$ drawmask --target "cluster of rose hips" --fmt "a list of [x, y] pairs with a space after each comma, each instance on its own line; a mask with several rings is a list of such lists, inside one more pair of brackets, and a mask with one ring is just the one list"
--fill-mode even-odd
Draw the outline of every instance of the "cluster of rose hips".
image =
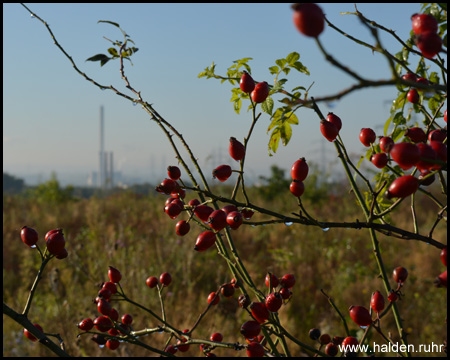
[[[436, 129], [429, 132], [428, 137], [424, 129], [417, 127], [413, 127], [406, 130], [404, 141], [395, 143], [391, 137], [385, 136], [379, 138], [379, 146], [382, 152], [375, 152], [371, 157], [371, 162], [378, 168], [383, 168], [389, 163], [389, 156], [402, 170], [408, 170], [415, 166], [419, 170], [420, 174], [418, 178], [411, 175], [404, 175], [397, 178], [390, 184], [386, 194], [387, 198], [404, 198], [416, 192], [420, 185], [428, 185], [432, 184], [435, 178], [432, 172], [443, 167], [441, 163], [447, 163], [447, 147], [446, 143], [447, 133], [446, 129]], [[363, 128], [360, 133], [360, 141], [364, 146], [369, 147], [375, 143], [376, 139], [376, 134], [371, 128]]]
[[[228, 226], [234, 230], [238, 229], [242, 224], [244, 219], [248, 220], [253, 216], [254, 212], [246, 208], [238, 209], [235, 205], [231, 204], [226, 205], [219, 209], [215, 210], [210, 206], [202, 203], [197, 199], [192, 199], [186, 204], [184, 203], [185, 191], [179, 185], [177, 181], [181, 176], [181, 170], [176, 166], [168, 166], [168, 178], [164, 179], [162, 183], [156, 188], [157, 191], [171, 196], [166, 200], [164, 210], [171, 219], [175, 219], [183, 211], [191, 212], [188, 220], [182, 220], [178, 221], [175, 227], [177, 235], [182, 236], [186, 235], [190, 230], [190, 219], [195, 215], [201, 223], [210, 226], [212, 230], [203, 231], [197, 238], [194, 248], [194, 250], [201, 252], [206, 250], [215, 244], [216, 237], [216, 233]], [[237, 140], [231, 137], [229, 149], [230, 155], [237, 161], [242, 160], [245, 154], [245, 147]], [[225, 181], [231, 174], [231, 168], [227, 165], [222, 165], [214, 170], [213, 175], [221, 181]]]
[[349, 347], [355, 347], [359, 345], [358, 341], [355, 337], [349, 336], [344, 338], [344, 337], [335, 336], [332, 338], [328, 333], [322, 334], [319, 328], [312, 328], [309, 332], [309, 337], [313, 340], [319, 342], [319, 349], [320, 351], [324, 345], [325, 347], [325, 354], [330, 357], [334, 357], [338, 354], [339, 350], [339, 346], [343, 349], [348, 356], [352, 355], [350, 351], [345, 349], [349, 349]]
[[435, 17], [430, 14], [415, 14], [411, 16], [412, 24], [412, 28], [415, 35], [414, 40], [416, 45], [419, 49], [424, 57], [430, 59], [434, 58], [442, 49], [442, 40], [437, 33], [438, 29], [438, 23]]
[[[65, 246], [65, 240], [64, 235], [62, 229], [59, 228], [48, 231], [45, 236], [46, 247], [48, 252], [53, 255], [58, 259], [63, 259], [68, 256], [68, 252]], [[31, 248], [35, 248], [39, 238], [38, 234], [36, 230], [30, 227], [24, 226], [21, 230], [21, 238], [23, 242]]]

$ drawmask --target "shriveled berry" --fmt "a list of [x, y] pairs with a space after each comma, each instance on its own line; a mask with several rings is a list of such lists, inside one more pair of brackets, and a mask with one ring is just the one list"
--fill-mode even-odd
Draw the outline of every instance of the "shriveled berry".
[[241, 294], [240, 296], [239, 294], [238, 302], [240, 306], [241, 307], [245, 309], [246, 308], [250, 305], [250, 298], [245, 294]]

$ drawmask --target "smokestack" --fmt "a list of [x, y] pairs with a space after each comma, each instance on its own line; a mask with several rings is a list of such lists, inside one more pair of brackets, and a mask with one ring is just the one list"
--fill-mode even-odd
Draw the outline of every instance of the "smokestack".
[[113, 165], [113, 151], [109, 152], [109, 186], [111, 189], [114, 188], [114, 183], [113, 176], [114, 172]]
[[98, 182], [98, 187], [102, 188], [104, 187], [105, 179], [105, 174], [104, 170], [106, 163], [104, 159], [104, 109], [102, 105], [100, 108], [100, 140], [99, 161]]

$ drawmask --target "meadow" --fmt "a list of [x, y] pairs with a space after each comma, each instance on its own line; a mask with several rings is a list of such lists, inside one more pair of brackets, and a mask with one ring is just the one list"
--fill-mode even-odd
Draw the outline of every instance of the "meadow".
[[[121, 286], [129, 297], [159, 313], [160, 306], [156, 290], [147, 288], [145, 281], [149, 276], [157, 276], [166, 271], [172, 274], [173, 282], [164, 292], [168, 320], [181, 329], [190, 328], [207, 305], [207, 296], [222, 284], [231, 280], [231, 274], [226, 263], [213, 248], [201, 254], [192, 249], [200, 229], [194, 225], [185, 237], [176, 236], [174, 227], [177, 220], [171, 220], [163, 211], [165, 196], [152, 192], [147, 195], [138, 195], [131, 192], [122, 192], [102, 197], [94, 196], [88, 199], [64, 198], [58, 201], [45, 200], [41, 197], [17, 195], [3, 197], [3, 301], [15, 310], [21, 313], [40, 263], [38, 252], [25, 246], [20, 238], [20, 228], [26, 224], [39, 231], [41, 247], [46, 231], [59, 227], [64, 229], [69, 257], [63, 260], [52, 260], [48, 265], [30, 310], [29, 319], [42, 325], [46, 333], [60, 333], [65, 342], [66, 351], [73, 356], [156, 356], [144, 349], [124, 343], [115, 351], [98, 347], [88, 336], [76, 337], [80, 332], [75, 324], [87, 317], [96, 318], [98, 313], [93, 301], [102, 282], [107, 280], [108, 265], [114, 266], [122, 272]], [[313, 326], [332, 336], [345, 336], [341, 321], [320, 290], [325, 291], [347, 317], [349, 327], [356, 332], [361, 330], [350, 320], [347, 309], [351, 305], [369, 306], [371, 295], [377, 289], [384, 292], [372, 251], [368, 230], [333, 228], [327, 231], [311, 226], [276, 224], [263, 226], [245, 225], [233, 232], [234, 242], [249, 273], [260, 289], [266, 292], [264, 279], [268, 271], [280, 276], [289, 273], [295, 274], [297, 281], [293, 289], [293, 298], [278, 311], [282, 324], [301, 341], [314, 346], [314, 342], [307, 336]], [[444, 270], [439, 258], [440, 250], [421, 242], [404, 240], [379, 234], [379, 239], [383, 258], [388, 274], [397, 266], [408, 268], [409, 275], [403, 290], [404, 296], [398, 304], [410, 344], [441, 344], [446, 338], [447, 293], [445, 288], [436, 288], [432, 281]], [[364, 218], [346, 185], [335, 184], [333, 194], [325, 187], [318, 188], [303, 200], [305, 207], [312, 216], [322, 221], [353, 221]], [[194, 334], [198, 338], [208, 338], [214, 332], [223, 333], [225, 342], [244, 342], [238, 328], [248, 319], [248, 314], [239, 307], [236, 293], [231, 299], [224, 298], [208, 313]], [[3, 322], [3, 356], [53, 356], [48, 349], [24, 338], [21, 326], [4, 315]], [[287, 214], [298, 210], [297, 203], [288, 190], [271, 197], [269, 192], [254, 187], [247, 190], [253, 203]], [[418, 193], [415, 199], [419, 229], [430, 229], [436, 218], [436, 206], [427, 198]], [[128, 312], [134, 317], [134, 330], [157, 326], [157, 322], [146, 313], [126, 303], [114, 304], [120, 314]], [[394, 225], [413, 231], [409, 201], [404, 201], [391, 220]], [[167, 338], [166, 334], [154, 334], [143, 339], [149, 345], [162, 349]], [[397, 333], [392, 313], [380, 322], [386, 333], [391, 330], [395, 341]], [[445, 223], [441, 222], [435, 231], [434, 239], [445, 242], [447, 232]], [[246, 356], [245, 352], [217, 349], [216, 356]], [[176, 356], [203, 356], [198, 346], [191, 345], [190, 351]], [[292, 355], [301, 356], [303, 352], [294, 344], [289, 343]], [[369, 342], [384, 343], [375, 331], [370, 334]], [[266, 219], [260, 214], [255, 214], [251, 221]], [[228, 188], [217, 188], [218, 193], [227, 194]], [[439, 197], [440, 187], [435, 187], [432, 192]], [[196, 195], [188, 191], [186, 202]], [[421, 356], [437, 356], [437, 353], [422, 353]], [[187, 219], [186, 214], [180, 214], [179, 219]]]

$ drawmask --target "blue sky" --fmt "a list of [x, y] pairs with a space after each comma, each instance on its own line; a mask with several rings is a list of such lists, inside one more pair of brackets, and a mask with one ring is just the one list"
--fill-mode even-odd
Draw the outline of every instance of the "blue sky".
[[[300, 61], [310, 70], [311, 76], [299, 75], [289, 77], [288, 87], [303, 86], [308, 87], [314, 82], [310, 94], [317, 97], [334, 93], [352, 84], [352, 78], [325, 62], [313, 39], [300, 35], [292, 23], [290, 4], [33, 4], [29, 7], [49, 23], [57, 39], [83, 71], [101, 83], [125, 90], [118, 71], [118, 62], [111, 62], [101, 68], [98, 63], [84, 62], [88, 57], [106, 51], [110, 44], [103, 38], [120, 39], [121, 34], [113, 26], [97, 23], [98, 19], [118, 22], [134, 40], [139, 50], [132, 58], [134, 66], [127, 65], [126, 72], [132, 84], [155, 109], [182, 133], [207, 173], [222, 163], [234, 164], [228, 154], [228, 140], [231, 135], [241, 140], [247, 134], [251, 121], [251, 113], [246, 113], [247, 103], [238, 116], [230, 104], [231, 85], [214, 80], [198, 79], [197, 75], [214, 61], [217, 73], [224, 74], [233, 61], [245, 57], [251, 57], [252, 75], [256, 80], [274, 82], [267, 68], [275, 65], [274, 61], [294, 51], [301, 53]], [[105, 149], [114, 152], [115, 168], [130, 176], [165, 177], [163, 169], [176, 163], [172, 149], [156, 125], [150, 121], [143, 110], [108, 91], [101, 91], [78, 75], [67, 60], [54, 45], [45, 27], [18, 4], [3, 4], [3, 170], [13, 174], [39, 173], [46, 176], [52, 171], [59, 173], [86, 174], [97, 169], [99, 144], [99, 109], [102, 104], [105, 109]], [[297, 113], [301, 124], [294, 126], [292, 140], [286, 148], [281, 146], [272, 158], [267, 153], [269, 116], [262, 114], [249, 145], [246, 161], [248, 175], [254, 179], [259, 175], [267, 175], [271, 163], [287, 169], [301, 156], [314, 163], [321, 160], [321, 149], [325, 150], [327, 162], [336, 162], [334, 146], [323, 138], [319, 130], [319, 121], [312, 111], [304, 109]], [[381, 136], [381, 126], [389, 116], [389, 106], [396, 93], [396, 89], [382, 88], [359, 91], [329, 106], [320, 104], [322, 112], [334, 111], [343, 121], [341, 136], [351, 153], [362, 153], [363, 147], [357, 138], [361, 127], [372, 127]], [[388, 65], [383, 57], [344, 38], [327, 27], [320, 38], [328, 52], [368, 79], [389, 78]], [[401, 38], [408, 39], [411, 28], [410, 15], [420, 11], [420, 4], [358, 4], [358, 9], [367, 17], [395, 30]], [[368, 32], [355, 16], [340, 15], [340, 12], [354, 11], [354, 4], [320, 4], [329, 20], [353, 36], [372, 42]], [[400, 49], [399, 44], [386, 34], [382, 34], [382, 44], [394, 54]]]

